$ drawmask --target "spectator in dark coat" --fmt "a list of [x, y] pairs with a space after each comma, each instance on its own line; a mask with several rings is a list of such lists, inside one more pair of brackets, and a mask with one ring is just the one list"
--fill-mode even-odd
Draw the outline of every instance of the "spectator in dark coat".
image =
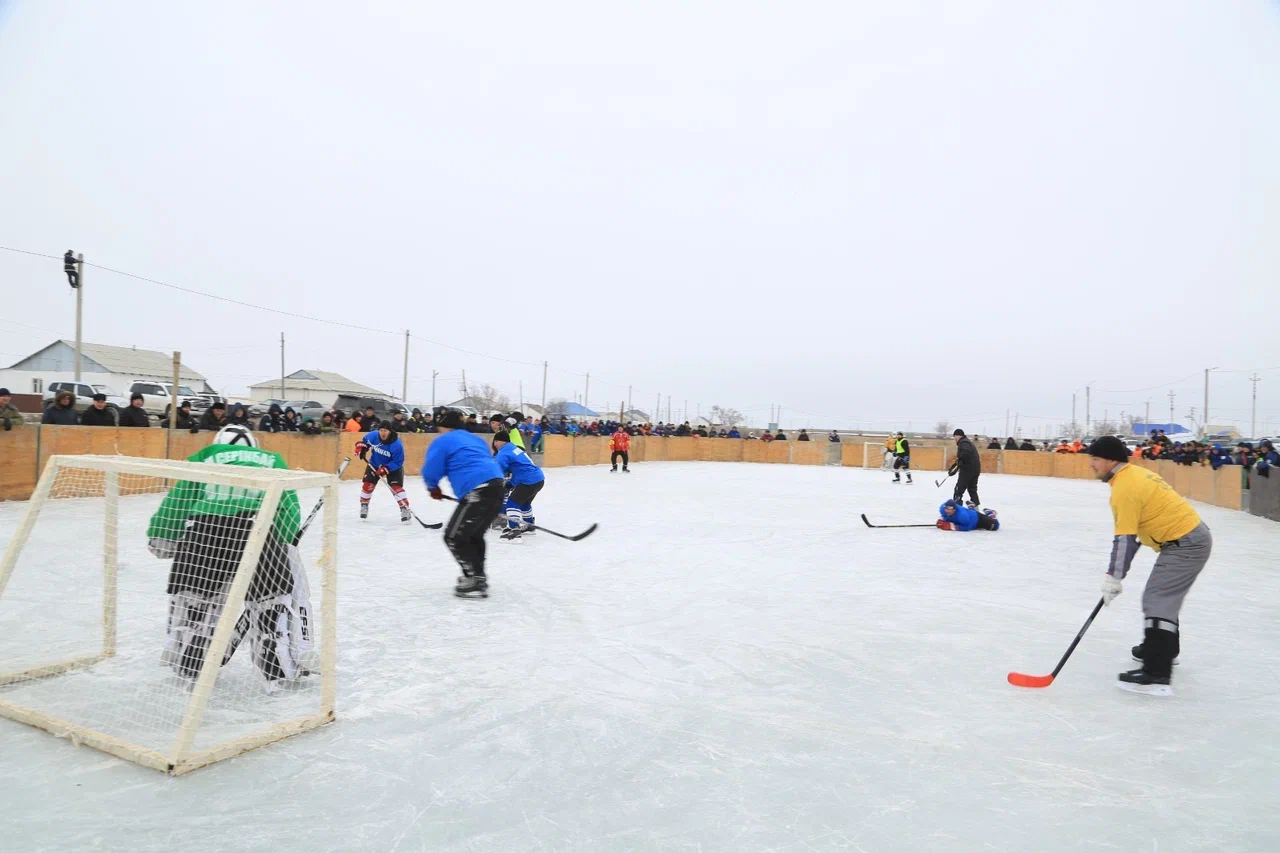
[[1014, 438], [1011, 435], [1006, 441], [1003, 449], [1008, 450], [1018, 450], [1018, 445]]
[[828, 441], [831, 443], [841, 443], [841, 439], [837, 431], [834, 428], [828, 436]]
[[119, 425], [118, 413], [115, 408], [106, 406], [106, 394], [99, 393], [94, 395], [90, 407], [81, 413], [79, 421], [81, 425], [90, 426], [115, 427]]
[[[191, 412], [191, 405], [190, 401], [183, 401], [178, 412], [177, 428], [190, 431], [198, 431], [198, 424]], [[167, 429], [170, 427], [170, 420], [168, 415], [159, 422], [161, 427]]]
[[217, 401], [208, 408], [199, 419], [198, 426], [201, 430], [210, 431], [216, 431], [220, 429], [228, 423], [226, 412], [225, 402]]
[[226, 418], [225, 425], [231, 424], [244, 426], [252, 431], [253, 425], [250, 421], [249, 408], [242, 404], [236, 404], [231, 409]]
[[134, 392], [131, 396], [130, 405], [120, 415], [120, 427], [150, 427], [150, 419], [144, 407], [144, 399], [142, 394]]
[[1001, 446], [998, 440], [993, 437], [989, 442], [986, 448], [988, 450], [1000, 450]]
[[776, 433], [773, 437], [774, 440], [783, 441], [787, 441], [788, 439], [781, 427], [780, 427]]
[[41, 424], [66, 425], [78, 425], [78, 418], [74, 407], [75, 395], [69, 391], [60, 391], [55, 397], [53, 404], [46, 408], [41, 420]]
[[811, 440], [806, 430], [802, 427], [796, 441], [803, 441], [807, 442]]
[[1019, 447], [1020, 450], [1025, 451], [1036, 451], [1037, 449], [1033, 443], [1028, 439], [1024, 439]]
[[279, 404], [272, 404], [269, 408], [268, 413], [262, 417], [257, 427], [258, 431], [276, 433], [284, 431], [283, 416], [282, 410]]
[[292, 407], [285, 408], [281, 418], [282, 427], [282, 431], [287, 432], [295, 432], [299, 431], [300, 424], [298, 420], [297, 413]]
[[0, 388], [0, 422], [3, 426], [4, 431], [12, 430], [16, 426], [20, 426], [25, 423], [22, 414], [12, 403], [9, 388]]

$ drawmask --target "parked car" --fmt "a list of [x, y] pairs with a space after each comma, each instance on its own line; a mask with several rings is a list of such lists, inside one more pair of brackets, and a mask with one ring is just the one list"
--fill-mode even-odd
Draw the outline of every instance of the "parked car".
[[54, 382], [49, 384], [42, 398], [42, 407], [46, 408], [52, 404], [56, 395], [62, 391], [69, 391], [75, 395], [74, 409], [78, 412], [82, 412], [91, 404], [93, 395], [100, 393], [107, 395], [107, 408], [121, 409], [128, 405], [128, 400], [117, 393], [114, 389], [104, 384], [97, 384], [70, 382]]
[[358, 397], [351, 395], [338, 395], [334, 407], [344, 412], [349, 417], [357, 411], [363, 413], [367, 407], [373, 407], [376, 416], [380, 419], [389, 419], [398, 411], [407, 411], [402, 405], [390, 402], [382, 398]]
[[276, 398], [270, 398], [265, 400], [251, 404], [248, 408], [248, 414], [250, 418], [255, 420], [259, 419], [268, 413], [272, 405], [279, 405], [282, 411], [288, 405], [288, 401]]
[[316, 401], [295, 400], [286, 402], [281, 404], [282, 409], [289, 408], [293, 408], [297, 416], [299, 424], [309, 418], [318, 422], [324, 413], [328, 411], [328, 407], [324, 406]]
[[[149, 380], [139, 380], [131, 384], [129, 395], [139, 393], [143, 395], [143, 408], [149, 414], [161, 417], [165, 416], [172, 397], [172, 383], [162, 383]], [[187, 385], [178, 385], [178, 404], [185, 400], [191, 400], [193, 409], [196, 414], [204, 410], [196, 408], [200, 396]], [[125, 405], [129, 405], [129, 400], [125, 400]]]

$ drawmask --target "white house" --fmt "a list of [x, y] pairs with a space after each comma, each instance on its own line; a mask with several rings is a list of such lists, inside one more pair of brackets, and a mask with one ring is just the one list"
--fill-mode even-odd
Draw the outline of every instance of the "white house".
[[[136, 381], [172, 383], [172, 354], [142, 349], [81, 342], [81, 376], [83, 382], [107, 385], [118, 394], [127, 397], [130, 386]], [[58, 340], [0, 371], [0, 386], [8, 387], [13, 393], [42, 394], [50, 382], [75, 380], [75, 343], [69, 340]], [[204, 376], [183, 363], [179, 371], [180, 381], [199, 393], [217, 393], [208, 384]]]
[[326, 407], [334, 405], [339, 395], [350, 395], [365, 398], [392, 399], [391, 395], [349, 379], [339, 374], [320, 370], [305, 369], [296, 371], [284, 377], [283, 390], [281, 379], [266, 380], [250, 386], [250, 395], [254, 401], [270, 399], [300, 400], [315, 401]]

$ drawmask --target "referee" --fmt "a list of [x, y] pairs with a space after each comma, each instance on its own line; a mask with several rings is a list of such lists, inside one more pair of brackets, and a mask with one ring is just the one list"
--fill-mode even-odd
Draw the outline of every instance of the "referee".
[[1119, 688], [1158, 696], [1171, 696], [1171, 667], [1180, 650], [1178, 617], [1183, 600], [1208, 560], [1212, 549], [1212, 535], [1193, 507], [1154, 472], [1129, 464], [1129, 451], [1121, 440], [1111, 435], [1098, 438], [1089, 450], [1091, 467], [1098, 479], [1111, 485], [1110, 502], [1115, 522], [1113, 546], [1109, 566], [1102, 585], [1102, 594], [1107, 604], [1121, 593], [1123, 580], [1140, 545], [1146, 545], [1159, 553], [1143, 593], [1144, 641], [1133, 649], [1133, 657], [1143, 663], [1142, 668], [1118, 674]]

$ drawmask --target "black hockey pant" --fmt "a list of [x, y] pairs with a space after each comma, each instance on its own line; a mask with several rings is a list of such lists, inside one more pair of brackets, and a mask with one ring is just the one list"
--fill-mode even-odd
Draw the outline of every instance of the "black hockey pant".
[[457, 507], [445, 528], [444, 541], [462, 569], [464, 575], [469, 576], [475, 575], [484, 576], [485, 541], [484, 534], [502, 508], [504, 497], [504, 484], [502, 479], [496, 478], [477, 487], [460, 498]]
[[980, 504], [977, 488], [980, 471], [974, 472], [966, 471], [962, 469], [958, 473], [958, 477], [953, 496], [953, 500], [960, 501], [967, 490], [971, 502], [975, 504]]
[[622, 458], [623, 467], [626, 468], [629, 466], [629, 455], [628, 451], [624, 451], [614, 450], [611, 455], [611, 461], [612, 467], [617, 468], [618, 458]]

